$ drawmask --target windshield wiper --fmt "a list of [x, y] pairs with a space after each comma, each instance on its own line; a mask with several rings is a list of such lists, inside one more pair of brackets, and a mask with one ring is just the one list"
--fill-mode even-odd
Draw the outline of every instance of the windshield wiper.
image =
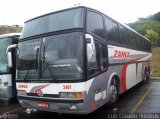
[[29, 73], [30, 72], [29, 68], [28, 68], [27, 72], [24, 78], [24, 82], [25, 81], [28, 79]]
[[[43, 61], [41, 62], [45, 63], [46, 66], [53, 80], [56, 80], [56, 77], [52, 74], [54, 74], [54, 72], [53, 68], [50, 67], [50, 65], [45, 56], [45, 47], [44, 45], [43, 56]], [[44, 68], [44, 63], [43, 66]]]
[[[39, 48], [37, 48], [35, 61], [36, 61], [36, 72], [38, 69], [38, 58]], [[27, 72], [24, 78], [25, 82], [27, 80], [30, 72], [30, 67], [28, 67]]]

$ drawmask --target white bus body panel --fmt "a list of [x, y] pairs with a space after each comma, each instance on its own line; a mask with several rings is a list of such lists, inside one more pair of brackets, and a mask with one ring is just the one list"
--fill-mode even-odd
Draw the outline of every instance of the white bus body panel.
[[[12, 96], [12, 79], [11, 74], [2, 74], [4, 75], [0, 75], [1, 82], [0, 87], [0, 100], [7, 100], [11, 98]], [[7, 85], [4, 85], [5, 82]]]
[[[143, 80], [144, 68], [146, 68], [150, 67], [151, 64], [150, 63], [152, 55], [151, 53], [143, 52], [144, 51], [139, 51], [131, 49], [121, 47], [110, 45], [108, 45], [108, 50], [109, 64], [113, 64], [118, 67], [121, 65], [123, 67], [119, 70], [121, 71], [117, 71], [115, 72], [120, 72], [119, 75], [119, 77], [121, 81], [122, 82], [122, 80], [125, 80], [126, 86], [126, 90], [121, 89], [123, 90], [119, 93], [121, 93], [129, 89], [134, 86], [138, 83], [142, 81]], [[121, 78], [122, 76], [127, 78], [123, 79]], [[124, 83], [121, 83], [121, 87], [123, 85]], [[145, 65], [146, 61], [148, 63]], [[123, 72], [124, 71], [126, 72]]]

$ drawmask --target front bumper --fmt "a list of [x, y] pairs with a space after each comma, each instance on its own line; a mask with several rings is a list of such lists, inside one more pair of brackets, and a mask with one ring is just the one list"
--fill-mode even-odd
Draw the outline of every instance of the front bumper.
[[[61, 100], [61, 102], [55, 101], [47, 101], [48, 105], [49, 105], [48, 108], [44, 108], [38, 107], [38, 102], [44, 102], [43, 100], [41, 101], [29, 100], [18, 97], [18, 99], [22, 107], [26, 108], [35, 109], [43, 111], [47, 111], [51, 112], [62, 113], [77, 114], [86, 114], [90, 113], [89, 110], [86, 109], [84, 103], [82, 102], [83, 103], [78, 102], [80, 103], [76, 103], [68, 101], [69, 102], [63, 101], [63, 104]], [[73, 106], [77, 108], [72, 108]]]

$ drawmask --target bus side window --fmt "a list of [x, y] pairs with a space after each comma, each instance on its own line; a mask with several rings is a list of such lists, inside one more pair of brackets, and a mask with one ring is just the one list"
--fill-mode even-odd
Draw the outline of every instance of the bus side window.
[[101, 69], [102, 71], [106, 69], [108, 65], [108, 57], [107, 46], [104, 45], [99, 43], [95, 43], [95, 54], [94, 52], [95, 56], [91, 58], [93, 59], [89, 61], [88, 59], [87, 66], [88, 71], [87, 69], [88, 72], [87, 75], [89, 76], [93, 75], [98, 72], [100, 72]]
[[88, 11], [87, 18], [87, 31], [92, 33], [97, 36], [98, 36], [103, 39], [105, 39], [104, 27], [103, 23], [103, 19], [102, 15], [99, 14], [95, 12]]
[[110, 33], [111, 35], [112, 27], [112, 21], [110, 19], [106, 18], [105, 17], [105, 22], [106, 30], [107, 34], [106, 32], [107, 36], [107, 40], [111, 40], [112, 39]]
[[100, 71], [100, 56], [101, 58], [100, 49], [100, 44], [96, 43], [95, 44], [95, 50], [94, 54], [91, 59], [88, 59], [87, 62], [87, 75], [89, 76], [93, 75], [98, 72]]
[[112, 21], [112, 26], [111, 37], [113, 42], [115, 42], [119, 43], [119, 33], [118, 24]]
[[119, 26], [120, 30], [119, 28], [121, 36], [121, 43], [125, 45], [128, 45], [128, 47], [130, 43], [129, 39], [129, 35], [128, 31], [124, 26], [120, 25]]
[[106, 32], [107, 36], [107, 40], [114, 42], [120, 43], [119, 37], [120, 39], [119, 32], [119, 28], [117, 23], [113, 21], [106, 17], [105, 20], [106, 31], [107, 33]]
[[107, 68], [108, 64], [108, 56], [107, 47], [104, 45], [102, 45], [101, 50], [101, 70], [103, 70]]

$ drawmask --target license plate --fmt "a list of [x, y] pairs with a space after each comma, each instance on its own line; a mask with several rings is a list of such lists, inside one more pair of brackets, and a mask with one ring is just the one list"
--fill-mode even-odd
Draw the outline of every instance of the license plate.
[[38, 102], [38, 107], [43, 108], [48, 108], [49, 106], [50, 105], [46, 102]]

